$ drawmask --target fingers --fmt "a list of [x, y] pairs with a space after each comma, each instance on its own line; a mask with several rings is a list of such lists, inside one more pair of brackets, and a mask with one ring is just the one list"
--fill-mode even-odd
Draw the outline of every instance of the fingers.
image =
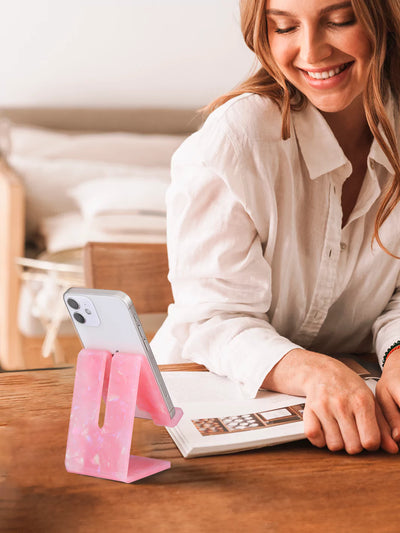
[[[342, 405], [338, 411], [336, 419], [331, 416], [326, 416], [322, 417], [322, 426], [324, 431], [327, 447], [332, 451], [337, 451], [345, 449], [347, 453], [352, 454], [360, 453], [363, 449], [358, 428], [356, 423], [356, 419], [348, 406]], [[380, 441], [379, 428], [378, 431], [377, 446], [379, 446]]]
[[400, 442], [400, 420], [399, 401], [393, 398], [386, 387], [381, 388], [377, 386], [377, 397], [378, 401], [383, 413], [384, 417], [388, 423], [391, 430], [391, 436], [396, 442]]
[[338, 424], [336, 420], [332, 418], [328, 419], [325, 419], [322, 425], [324, 432], [325, 436], [326, 444], [329, 450], [333, 451], [337, 451], [341, 450], [345, 448], [345, 442], [343, 438]]
[[381, 446], [386, 452], [396, 454], [399, 450], [398, 444], [396, 442], [393, 438], [391, 428], [388, 422], [383, 414], [381, 409], [378, 403], [376, 403], [376, 415], [381, 434]]
[[359, 453], [364, 450], [373, 451], [378, 449], [381, 443], [385, 450], [395, 454], [398, 449], [390, 434], [390, 429], [381, 412], [378, 422], [374, 397], [369, 392], [357, 398], [353, 398], [353, 406], [342, 400], [336, 400], [334, 409], [323, 409], [320, 404], [315, 408], [306, 405], [303, 416], [306, 436], [312, 444], [318, 447], [326, 446], [332, 451], [346, 450], [351, 455]]
[[334, 419], [328, 416], [321, 417], [319, 418], [312, 408], [306, 406], [303, 415], [305, 430], [305, 434], [309, 441], [314, 445], [321, 448], [325, 446], [332, 451], [338, 451], [344, 448], [344, 444], [338, 424]]
[[324, 434], [319, 420], [315, 413], [306, 404], [303, 414], [304, 427], [305, 429], [305, 434], [309, 441], [315, 446], [321, 448], [325, 446], [326, 442]]
[[376, 415], [376, 405], [375, 398], [369, 394], [367, 396], [361, 397], [355, 400], [356, 402], [356, 406], [354, 411], [355, 425], [357, 429], [359, 437], [361, 448], [370, 451], [374, 451], [380, 448], [381, 442], [381, 430]]
[[[361, 436], [358, 429], [355, 418], [351, 415], [344, 417], [339, 420], [339, 426], [343, 441], [346, 452], [352, 455], [359, 453], [363, 450], [363, 445], [361, 441]], [[377, 447], [379, 447], [380, 440], [379, 431], [378, 429], [378, 436]]]

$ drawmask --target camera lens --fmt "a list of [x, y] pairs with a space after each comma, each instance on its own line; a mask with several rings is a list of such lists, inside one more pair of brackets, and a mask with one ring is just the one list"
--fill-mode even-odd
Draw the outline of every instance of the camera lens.
[[77, 312], [76, 311], [73, 315], [75, 319], [79, 322], [83, 324], [84, 322], [85, 324], [85, 319], [83, 315]]
[[68, 298], [67, 302], [70, 307], [74, 309], [79, 309], [79, 305], [77, 301], [71, 298]]

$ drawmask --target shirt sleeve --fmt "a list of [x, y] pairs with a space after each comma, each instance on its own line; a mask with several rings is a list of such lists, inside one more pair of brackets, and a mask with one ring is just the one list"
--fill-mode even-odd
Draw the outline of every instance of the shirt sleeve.
[[[235, 154], [227, 152], [220, 154], [220, 159], [231, 162], [225, 166], [229, 171], [222, 175], [210, 164], [191, 158], [174, 156], [172, 167], [172, 183], [167, 194], [167, 235], [170, 271], [169, 278], [172, 286], [175, 303], [169, 307], [170, 331], [182, 348], [182, 357], [204, 365], [217, 374], [226, 376], [240, 384], [247, 396], [254, 397], [266, 376], [287, 352], [299, 346], [278, 334], [269, 322], [268, 313], [271, 301], [271, 268], [264, 256], [262, 243], [246, 207], [245, 195], [232, 164]], [[240, 176], [240, 181], [247, 178]]]
[[400, 340], [400, 274], [399, 274], [396, 288], [386, 307], [380, 315], [375, 321], [372, 328], [373, 336], [373, 341], [378, 360], [382, 368], [384, 356], [386, 352], [392, 345]]

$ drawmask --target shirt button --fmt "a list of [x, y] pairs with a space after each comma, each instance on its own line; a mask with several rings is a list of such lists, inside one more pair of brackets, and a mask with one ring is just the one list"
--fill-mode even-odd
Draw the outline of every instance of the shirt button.
[[342, 251], [346, 250], [347, 246], [347, 244], [343, 242], [341, 242], [340, 245], [341, 252]]
[[374, 169], [375, 165], [374, 161], [372, 160], [371, 159], [370, 164], [371, 169]]

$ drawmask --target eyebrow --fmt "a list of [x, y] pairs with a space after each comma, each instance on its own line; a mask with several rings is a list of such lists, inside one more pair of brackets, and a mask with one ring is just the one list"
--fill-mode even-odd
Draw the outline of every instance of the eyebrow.
[[[349, 1], [344, 1], [346, 2], [342, 2], [330, 5], [320, 11], [320, 14], [326, 14], [330, 12], [351, 7], [352, 7], [352, 3]], [[277, 9], [267, 9], [266, 12], [268, 15], [289, 16], [291, 17], [295, 15], [294, 14], [289, 12]]]

